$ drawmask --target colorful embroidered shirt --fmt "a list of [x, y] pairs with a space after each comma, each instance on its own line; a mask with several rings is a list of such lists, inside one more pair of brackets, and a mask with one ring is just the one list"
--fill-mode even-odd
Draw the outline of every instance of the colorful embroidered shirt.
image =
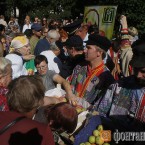
[[93, 104], [97, 99], [101, 93], [105, 92], [105, 91], [110, 84], [113, 83], [114, 80], [113, 77], [110, 72], [104, 64], [103, 61], [99, 66], [92, 70], [91, 69], [89, 65], [87, 66], [83, 66], [77, 65], [73, 71], [72, 75], [68, 79], [70, 83], [74, 94], [78, 96], [79, 97], [86, 99], [89, 103]]
[[95, 104], [96, 108], [96, 110], [100, 112], [100, 114], [106, 116], [108, 113], [109, 115], [110, 116], [126, 115], [128, 115], [135, 118], [140, 121], [145, 122], [145, 87], [139, 87], [136, 82], [134, 76], [130, 76], [121, 80], [116, 83], [111, 85], [108, 89], [104, 97]]

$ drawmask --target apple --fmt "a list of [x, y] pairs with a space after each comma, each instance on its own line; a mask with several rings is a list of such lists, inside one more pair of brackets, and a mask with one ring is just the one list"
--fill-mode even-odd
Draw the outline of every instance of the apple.
[[85, 145], [92, 145], [88, 142], [85, 142]]
[[28, 71], [28, 75], [33, 75], [34, 73], [35, 72], [31, 69], [26, 70]]
[[77, 105], [76, 108], [82, 108], [80, 109], [84, 108], [80, 105]]
[[95, 136], [90, 136], [89, 139], [89, 143], [92, 143], [90, 144], [95, 143]]
[[79, 105], [77, 105], [76, 108], [77, 113], [79, 113], [83, 112], [83, 107]]
[[96, 144], [102, 145], [104, 142], [103, 137], [102, 139], [99, 135], [97, 138], [96, 136]]
[[80, 145], [85, 145], [85, 143], [81, 143]]
[[100, 136], [100, 132], [98, 130], [94, 130], [93, 133], [93, 134], [95, 137]]
[[67, 99], [65, 97], [61, 97], [58, 99], [62, 102], [67, 102]]
[[103, 126], [101, 125], [98, 126], [98, 131], [103, 131]]
[[82, 111], [86, 111], [86, 109], [84, 108], [82, 108]]
[[78, 114], [82, 112], [82, 109], [80, 108], [76, 108], [76, 110]]
[[102, 145], [111, 145], [109, 143], [105, 143]]

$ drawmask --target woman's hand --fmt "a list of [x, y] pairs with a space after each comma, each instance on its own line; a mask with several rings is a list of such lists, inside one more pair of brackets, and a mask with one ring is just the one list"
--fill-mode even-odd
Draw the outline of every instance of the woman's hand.
[[71, 94], [67, 96], [67, 98], [69, 101], [69, 103], [75, 106], [77, 105], [77, 96], [73, 95], [75, 94]]
[[36, 57], [34, 55], [28, 54], [30, 55], [26, 55], [22, 56], [24, 60], [28, 61], [29, 60], [34, 59]]

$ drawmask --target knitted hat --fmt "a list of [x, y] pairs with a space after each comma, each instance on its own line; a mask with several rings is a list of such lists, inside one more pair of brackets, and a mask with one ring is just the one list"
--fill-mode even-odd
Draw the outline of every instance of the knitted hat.
[[63, 44], [66, 46], [71, 47], [82, 47], [82, 51], [83, 49], [83, 41], [80, 36], [76, 35], [75, 35], [73, 36], [72, 36], [66, 40], [67, 41]]
[[85, 45], [95, 45], [99, 47], [107, 52], [108, 50], [111, 46], [111, 41], [110, 43], [109, 39], [106, 38], [106, 37], [98, 35], [99, 34], [93, 33], [95, 34], [90, 34], [88, 38], [88, 41], [86, 41], [87, 44]]
[[28, 44], [29, 42], [29, 40], [24, 36], [18, 36], [14, 38], [11, 43], [11, 48], [17, 49], [22, 47]]

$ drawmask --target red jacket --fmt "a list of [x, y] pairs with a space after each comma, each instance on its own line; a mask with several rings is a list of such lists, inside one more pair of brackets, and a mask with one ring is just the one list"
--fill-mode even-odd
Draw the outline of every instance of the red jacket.
[[[15, 125], [11, 127], [5, 132], [1, 135], [0, 136], [0, 144], [3, 145], [55, 145], [54, 142], [53, 136], [49, 126], [46, 125], [30, 119], [26, 118], [22, 119], [24, 120], [21, 120], [15, 124]], [[7, 112], [0, 111], [0, 130], [5, 126], [18, 117], [23, 116], [22, 114], [14, 112], [7, 111]]]

